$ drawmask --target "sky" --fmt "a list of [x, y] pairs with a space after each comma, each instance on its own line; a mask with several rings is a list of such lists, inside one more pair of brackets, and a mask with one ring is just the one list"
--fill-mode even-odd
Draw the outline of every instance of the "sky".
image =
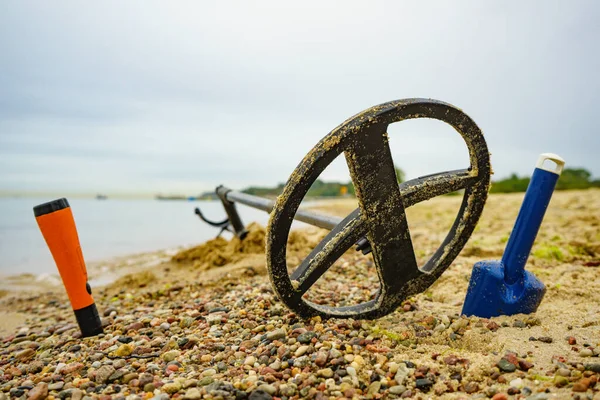
[[[332, 129], [361, 110], [392, 100], [417, 97], [438, 99], [460, 107], [481, 127], [488, 144], [496, 180], [514, 173], [530, 175], [540, 152], [555, 152], [565, 159], [568, 167], [584, 167], [600, 178], [598, 105], [600, 101], [600, 1], [320, 1], [110, 1], [96, 2], [0, 1], [0, 193], [197, 194], [223, 184], [238, 189], [251, 185], [273, 185], [286, 180], [305, 154]], [[388, 130], [395, 163], [405, 171], [408, 178], [468, 166], [468, 154], [462, 139], [452, 128], [438, 121], [420, 120], [392, 124]], [[344, 158], [338, 159], [321, 175], [324, 180], [349, 180]]]

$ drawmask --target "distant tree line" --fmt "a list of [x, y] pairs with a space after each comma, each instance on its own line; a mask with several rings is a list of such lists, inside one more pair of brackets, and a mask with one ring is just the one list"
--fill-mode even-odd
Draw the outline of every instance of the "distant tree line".
[[[600, 179], [592, 180], [590, 172], [582, 168], [566, 168], [563, 171], [556, 185], [556, 190], [586, 189], [593, 187], [600, 187]], [[513, 173], [509, 178], [497, 181], [493, 181], [490, 192], [496, 193], [525, 192], [530, 181], [530, 177], [520, 177]]]
[[[584, 189], [595, 187], [600, 187], [600, 179], [593, 180], [590, 172], [582, 168], [566, 168], [563, 171], [557, 183], [556, 189], [561, 190]], [[325, 197], [354, 196], [355, 192], [354, 187], [351, 181], [346, 183], [340, 182], [328, 182], [318, 179], [313, 184], [307, 193], [307, 197]], [[530, 182], [530, 177], [520, 177], [515, 174], [513, 174], [508, 178], [492, 182], [490, 192], [497, 193], [525, 192]], [[253, 186], [243, 190], [244, 193], [266, 197], [275, 197], [282, 193], [285, 184], [281, 183], [274, 187], [257, 187]], [[402, 169], [395, 167], [398, 184], [405, 180], [405, 175]]]
[[[327, 197], [350, 196], [355, 196], [355, 190], [351, 181], [346, 183], [340, 182], [328, 182], [318, 179], [313, 184], [307, 193], [307, 197]], [[250, 187], [243, 190], [244, 193], [266, 197], [272, 197], [277, 196], [282, 193], [284, 185], [285, 184], [281, 183], [274, 187]], [[396, 166], [395, 165], [395, 170], [398, 183], [402, 183], [404, 181], [405, 175], [403, 170]]]

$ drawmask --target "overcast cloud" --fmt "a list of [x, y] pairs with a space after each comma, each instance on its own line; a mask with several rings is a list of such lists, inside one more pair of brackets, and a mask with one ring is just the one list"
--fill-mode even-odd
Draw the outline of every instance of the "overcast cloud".
[[[89, 2], [65, 1], [2, 1], [0, 5], [0, 191], [118, 193], [199, 193], [224, 183], [237, 189], [251, 184], [269, 185], [285, 181], [306, 152], [334, 127], [362, 109], [391, 100], [412, 97], [429, 97], [452, 103], [470, 115], [484, 131], [491, 153], [496, 178], [515, 172], [529, 175], [540, 152], [558, 152], [570, 166], [583, 166], [600, 177], [598, 104], [600, 99], [600, 1], [360, 1], [166, 2], [142, 0]], [[395, 124], [390, 128], [392, 148], [396, 163], [412, 177], [468, 165], [467, 151], [458, 134], [440, 122], [419, 120]], [[325, 172], [325, 179], [349, 179], [342, 159]]]

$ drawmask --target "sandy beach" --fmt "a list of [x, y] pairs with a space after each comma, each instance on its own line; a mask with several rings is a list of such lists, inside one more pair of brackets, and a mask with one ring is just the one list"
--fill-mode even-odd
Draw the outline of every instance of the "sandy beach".
[[[546, 295], [536, 314], [507, 316], [488, 319], [460, 316], [473, 263], [486, 259], [500, 259], [524, 194], [491, 195], [475, 232], [452, 266], [425, 292], [406, 300], [396, 312], [377, 320], [330, 319], [301, 320], [278, 300], [266, 275], [263, 226], [252, 225], [247, 240], [218, 238], [189, 249], [173, 249], [129, 256], [88, 265], [90, 279], [96, 283], [93, 294], [105, 327], [104, 335], [81, 339], [68, 301], [57, 276], [4, 276], [0, 288], [0, 398], [122, 398], [135, 399], [179, 397], [185, 399], [215, 398], [234, 399], [440, 398], [445, 399], [490, 398], [496, 399], [517, 398], [539, 399], [564, 398], [599, 399], [600, 341], [600, 190], [555, 192], [527, 266], [547, 287]], [[350, 249], [307, 295], [314, 302], [337, 305], [369, 300], [375, 293], [377, 278], [370, 258]], [[451, 227], [462, 199], [458, 196], [445, 196], [410, 208], [407, 212], [415, 252], [421, 265], [433, 254]], [[292, 232], [288, 242], [288, 265], [293, 269], [327, 232], [315, 228]], [[344, 216], [355, 208], [354, 199], [319, 202], [313, 206], [323, 212]]]

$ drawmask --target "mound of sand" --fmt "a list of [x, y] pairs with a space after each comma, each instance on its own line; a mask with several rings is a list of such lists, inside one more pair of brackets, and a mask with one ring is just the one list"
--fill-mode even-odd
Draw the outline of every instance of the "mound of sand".
[[[265, 228], [255, 223], [248, 226], [248, 234], [243, 241], [236, 236], [229, 240], [219, 237], [208, 241], [198, 246], [180, 252], [174, 255], [171, 260], [173, 263], [203, 271], [237, 262], [251, 255], [265, 255], [265, 240], [266, 232]], [[313, 229], [290, 232], [287, 249], [289, 261], [294, 261], [310, 252], [324, 236], [325, 231]]]

